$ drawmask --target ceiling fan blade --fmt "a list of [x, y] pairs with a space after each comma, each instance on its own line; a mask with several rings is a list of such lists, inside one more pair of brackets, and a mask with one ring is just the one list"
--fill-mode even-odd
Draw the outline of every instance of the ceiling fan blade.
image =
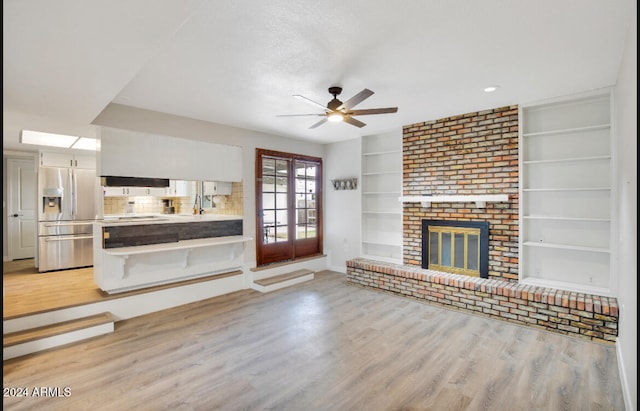
[[345, 116], [343, 120], [345, 122], [360, 128], [364, 127], [366, 124], [350, 116]]
[[328, 121], [326, 117], [309, 127], [309, 129], [313, 129], [327, 122]]
[[323, 110], [327, 110], [327, 108], [326, 106], [316, 102], [301, 95], [294, 95], [292, 96], [302, 101], [304, 101], [317, 107]]
[[367, 109], [359, 110], [355, 110], [347, 111], [346, 115], [347, 114], [352, 115], [364, 115], [379, 114], [392, 113], [396, 113], [398, 109], [397, 107], [392, 107], [388, 108]]
[[324, 113], [317, 113], [313, 114], [298, 114], [280, 115], [276, 115], [276, 117], [288, 117], [307, 116], [326, 116], [326, 114]]
[[360, 103], [367, 98], [374, 94], [374, 92], [368, 89], [365, 89], [360, 92], [348, 100], [338, 107], [337, 106], [336, 110], [344, 110], [342, 109], [348, 110], [353, 107]]

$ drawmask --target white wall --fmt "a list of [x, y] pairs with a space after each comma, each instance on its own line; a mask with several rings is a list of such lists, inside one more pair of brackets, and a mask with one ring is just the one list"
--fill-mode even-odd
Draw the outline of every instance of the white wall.
[[[168, 136], [238, 146], [242, 147], [244, 214], [244, 234], [255, 238], [255, 154], [256, 148], [261, 148], [319, 157], [324, 157], [324, 146], [306, 141], [291, 139], [254, 131], [217, 124], [171, 115], [114, 104], [110, 104], [92, 123], [97, 125]], [[245, 263], [250, 267], [255, 267], [255, 241], [246, 243], [245, 254]], [[327, 161], [323, 158], [323, 164]], [[324, 190], [326, 193], [326, 181]]]
[[619, 249], [617, 265], [618, 270], [618, 301], [620, 313], [619, 334], [616, 344], [623, 388], [625, 392], [626, 410], [637, 410], [637, 19], [634, 15], [628, 35], [623, 59], [614, 93], [616, 134], [618, 143], [617, 198], [616, 202], [619, 225], [618, 234], [618, 245]]
[[[361, 229], [361, 148], [360, 138], [326, 145], [325, 154], [325, 209], [324, 238], [325, 252], [328, 256], [327, 268], [339, 272], [346, 273], [346, 260], [358, 257], [360, 253]], [[330, 180], [358, 177], [358, 188], [354, 190], [334, 190]]]

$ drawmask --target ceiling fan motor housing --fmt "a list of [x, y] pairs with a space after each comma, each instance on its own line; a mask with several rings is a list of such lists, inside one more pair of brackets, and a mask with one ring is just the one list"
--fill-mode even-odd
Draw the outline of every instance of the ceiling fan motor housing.
[[330, 94], [331, 94], [335, 97], [327, 104], [327, 108], [330, 110], [336, 110], [339, 106], [343, 105], [341, 101], [337, 99], [337, 96], [341, 94], [343, 88], [339, 87], [330, 87], [328, 90]]

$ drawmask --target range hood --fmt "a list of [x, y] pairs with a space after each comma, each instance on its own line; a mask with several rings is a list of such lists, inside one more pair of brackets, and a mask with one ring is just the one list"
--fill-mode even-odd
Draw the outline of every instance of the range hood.
[[111, 176], [101, 176], [101, 185], [107, 187], [159, 187], [164, 188], [170, 186], [170, 179], [155, 178], [135, 177]]

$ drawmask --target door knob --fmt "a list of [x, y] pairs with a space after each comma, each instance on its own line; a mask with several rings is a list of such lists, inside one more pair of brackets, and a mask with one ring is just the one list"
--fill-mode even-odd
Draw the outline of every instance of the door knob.
[[19, 217], [20, 215], [16, 213], [11, 216], [13, 217]]

